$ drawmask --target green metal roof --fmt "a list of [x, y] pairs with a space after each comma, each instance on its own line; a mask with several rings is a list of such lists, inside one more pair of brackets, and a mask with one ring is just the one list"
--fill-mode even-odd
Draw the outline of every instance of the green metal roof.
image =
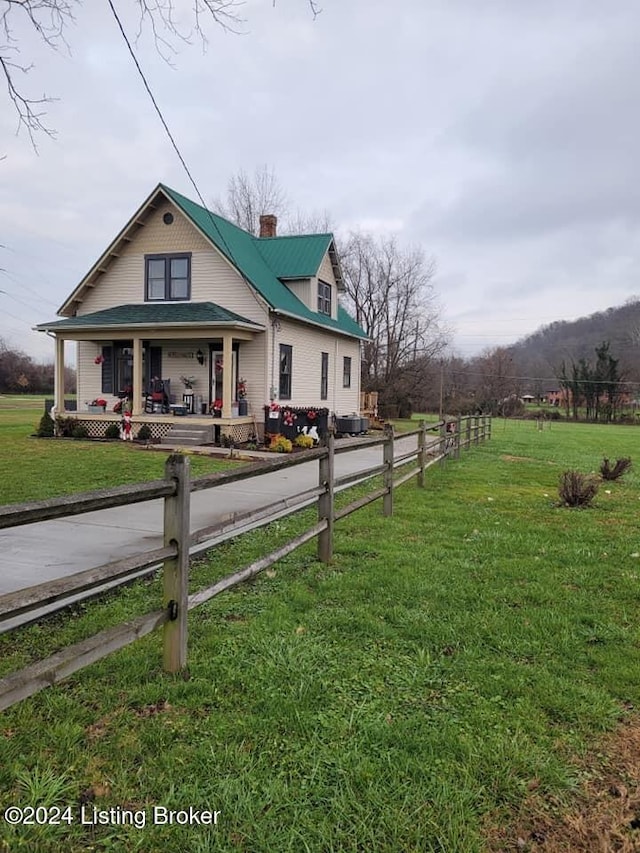
[[257, 247], [270, 268], [278, 278], [285, 279], [305, 278], [317, 275], [321, 263], [333, 239], [331, 234], [319, 234], [317, 235], [301, 235], [270, 238], [254, 238]]
[[199, 205], [161, 183], [159, 187], [232, 263], [274, 310], [304, 321], [344, 334], [365, 339], [367, 335], [342, 307], [338, 306], [337, 319], [310, 310], [279, 278], [303, 278], [316, 275], [325, 252], [331, 244], [332, 238], [330, 234], [299, 237], [257, 238], [220, 216]]
[[87, 314], [39, 325], [37, 329], [43, 331], [54, 329], [74, 329], [109, 326], [129, 326], [142, 325], [147, 326], [193, 324], [240, 324], [252, 326], [258, 329], [262, 327], [247, 319], [212, 302], [196, 303], [158, 303], [148, 302], [140, 304], [127, 304]]

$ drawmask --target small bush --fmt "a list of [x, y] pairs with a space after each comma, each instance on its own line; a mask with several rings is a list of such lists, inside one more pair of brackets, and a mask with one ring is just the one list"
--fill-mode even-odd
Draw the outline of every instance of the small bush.
[[73, 437], [74, 430], [80, 426], [78, 419], [74, 417], [70, 417], [56, 416], [55, 423], [55, 430], [57, 435], [63, 437]]
[[294, 445], [301, 448], [308, 449], [312, 448], [314, 445], [314, 441], [312, 437], [308, 435], [303, 434], [299, 434], [294, 441]]
[[562, 419], [562, 413], [557, 408], [549, 409], [543, 409], [541, 408], [536, 410], [531, 410], [526, 413], [524, 417], [527, 419], [558, 421]]
[[268, 451], [282, 453], [291, 453], [293, 449], [293, 443], [283, 435], [272, 436]]
[[119, 426], [115, 423], [110, 423], [105, 430], [105, 438], [110, 439], [120, 439], [120, 430]]
[[74, 439], [85, 439], [89, 437], [89, 433], [87, 427], [82, 424], [77, 424], [73, 429], [71, 434]]
[[616, 480], [619, 478], [630, 469], [632, 463], [629, 457], [618, 458], [612, 468], [609, 461], [605, 456], [600, 467], [600, 472], [603, 479], [609, 481]]
[[54, 422], [48, 413], [45, 413], [40, 420], [36, 433], [38, 437], [52, 437], [54, 434]]
[[570, 507], [589, 506], [598, 492], [599, 484], [596, 478], [591, 475], [586, 475], [574, 470], [569, 470], [562, 473], [560, 478], [559, 489], [559, 494], [562, 504]]
[[143, 424], [138, 431], [137, 439], [141, 441], [149, 441], [152, 437], [152, 433], [150, 428], [148, 424]]

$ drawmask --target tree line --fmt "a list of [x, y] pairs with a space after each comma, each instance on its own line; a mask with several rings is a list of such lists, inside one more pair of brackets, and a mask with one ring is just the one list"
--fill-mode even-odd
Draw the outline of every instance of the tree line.
[[[0, 338], [0, 393], [52, 394], [54, 387], [54, 362], [38, 362], [24, 352], [9, 347], [4, 340]], [[74, 393], [76, 386], [76, 374], [73, 368], [65, 367], [65, 390], [70, 393]]]

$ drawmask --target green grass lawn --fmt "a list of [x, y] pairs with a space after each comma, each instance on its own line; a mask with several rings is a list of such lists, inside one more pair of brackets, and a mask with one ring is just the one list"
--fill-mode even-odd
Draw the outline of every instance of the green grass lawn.
[[[307, 851], [480, 853], [487, 825], [507, 822], [532, 788], [563, 803], [580, 782], [572, 761], [640, 703], [638, 606], [640, 602], [640, 476], [634, 468], [623, 480], [603, 485], [592, 509], [572, 510], [557, 506], [557, 480], [566, 466], [596, 471], [602, 456], [636, 456], [640, 433], [633, 428], [557, 423], [539, 433], [532, 422], [494, 422], [493, 440], [427, 472], [427, 489], [420, 491], [410, 482], [396, 492], [394, 517], [383, 519], [379, 502], [338, 523], [333, 564], [317, 563], [314, 545], [305, 546], [258, 579], [212, 601], [190, 615], [189, 678], [169, 677], [160, 672], [161, 636], [152, 635], [0, 715], [0, 805], [70, 804], [75, 821], [70, 825], [13, 829], [0, 821], [0, 850], [81, 851]], [[50, 651], [159, 604], [160, 589], [156, 580], [127, 587], [109, 598], [0, 639], [0, 673], [7, 673]], [[218, 548], [192, 568], [191, 588], [196, 590], [283, 542], [314, 517], [309, 511]], [[218, 827], [149, 825], [152, 806], [220, 809]], [[147, 826], [82, 826], [78, 822], [80, 803], [145, 811]]]
[[[5, 504], [36, 500], [78, 492], [150, 480], [162, 477], [166, 455], [131, 443], [121, 442], [106, 443], [94, 441], [41, 439], [33, 437], [44, 410], [44, 398], [21, 395], [1, 395], [0, 400], [0, 504]], [[191, 459], [192, 477], [224, 468], [234, 463], [193, 455]]]

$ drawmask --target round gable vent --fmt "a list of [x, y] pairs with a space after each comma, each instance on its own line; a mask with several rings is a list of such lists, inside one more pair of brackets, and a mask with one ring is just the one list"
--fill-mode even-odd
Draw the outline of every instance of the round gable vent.
[[174, 222], [174, 217], [172, 213], [168, 212], [163, 215], [163, 221], [165, 225], [170, 225]]

